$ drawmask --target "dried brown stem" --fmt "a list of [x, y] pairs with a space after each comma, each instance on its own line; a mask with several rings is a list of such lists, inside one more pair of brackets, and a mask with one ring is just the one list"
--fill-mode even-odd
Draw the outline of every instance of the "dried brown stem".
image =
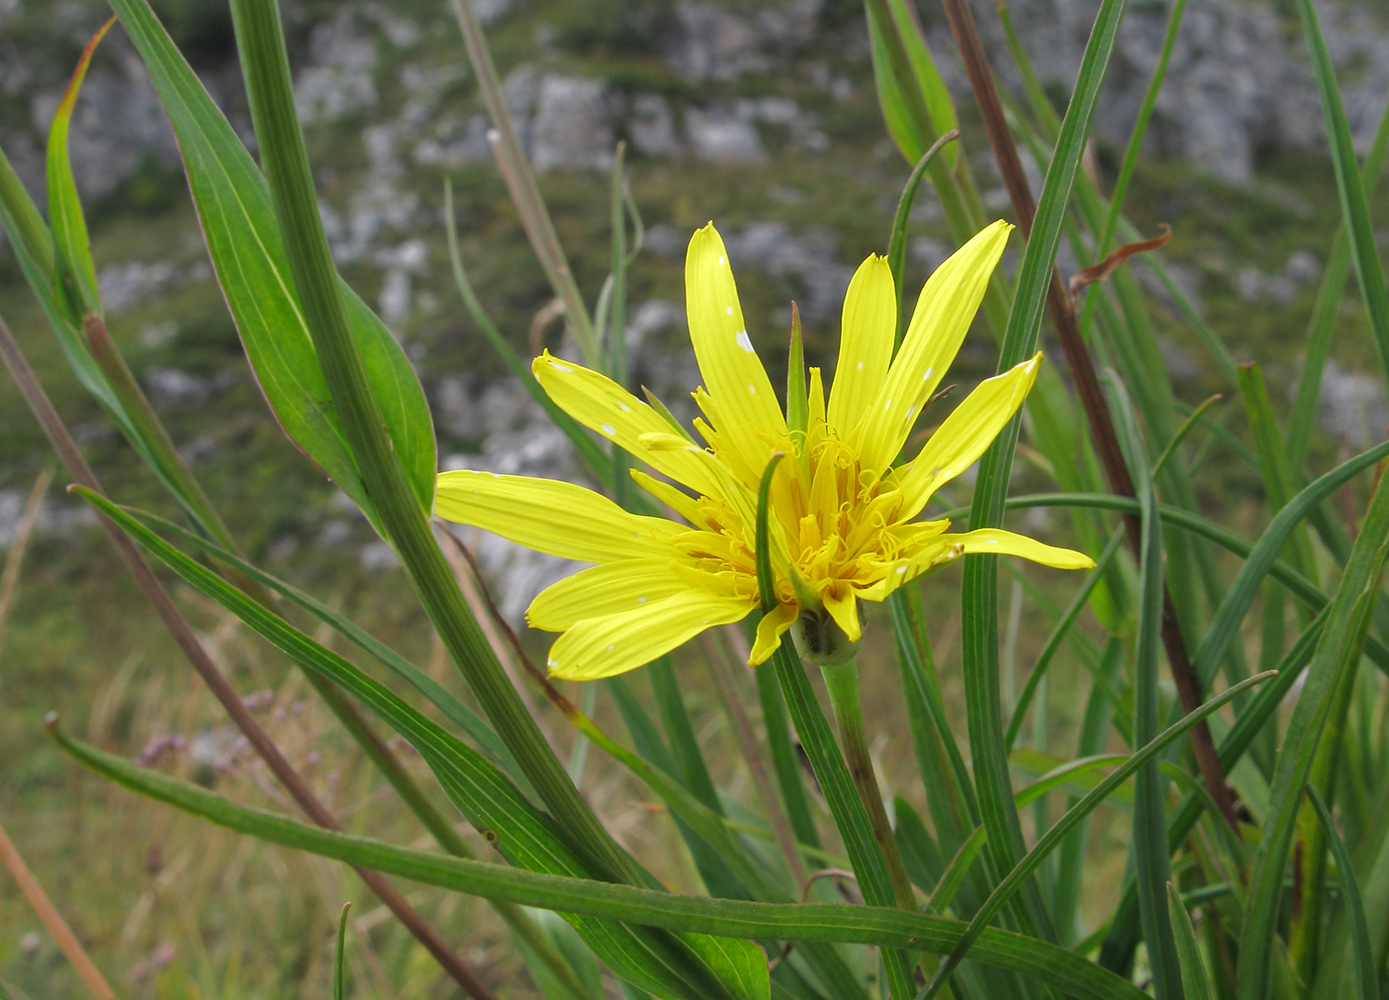
[[[974, 22], [966, 0], [942, 0], [1006, 189], [1025, 239], [1030, 237], [1036, 207]], [[1054, 267], [1047, 294], [1047, 308], [1061, 343], [1087, 418], [1089, 428], [1113, 494], [1132, 497], [1136, 494], [1091, 358], [1082, 338], [1073, 300], [1058, 269]], [[1190, 659], [1167, 587], [1164, 583], [1161, 631], [1164, 647], [1183, 711], [1189, 713], [1200, 706], [1200, 696]], [[1191, 727], [1190, 738], [1205, 785], [1227, 822], [1235, 830], [1239, 829], [1232, 796], [1223, 774], [1208, 726], [1204, 720]], [[1137, 558], [1142, 536], [1137, 515], [1126, 515], [1128, 541]]]
[[117, 996], [26, 864], [2, 825], [0, 825], [0, 859], [41, 921], [96, 1000], [117, 1000]]
[[[107, 518], [100, 517], [100, 523], [112, 547], [187, 658], [254, 749], [312, 822], [327, 829], [340, 830], [340, 826], [256, 721], [224, 674], [219, 670], [129, 537]], [[77, 483], [99, 494], [101, 486], [42, 388], [4, 322], [0, 318], [0, 356], [53, 447]], [[492, 993], [382, 874], [368, 869], [355, 868], [359, 876], [464, 990], [476, 1000], [496, 1000]]]

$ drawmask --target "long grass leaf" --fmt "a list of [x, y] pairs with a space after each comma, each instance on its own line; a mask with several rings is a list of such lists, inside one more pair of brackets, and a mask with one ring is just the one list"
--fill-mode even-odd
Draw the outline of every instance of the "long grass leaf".
[[[864, 900], [872, 906], [892, 906], [896, 900], [882, 848], [876, 841], [867, 811], [856, 790], [840, 750], [789, 637], [785, 633], [771, 660], [790, 714], [842, 838]], [[769, 497], [774, 469], [785, 456], [778, 452], [768, 463], [761, 480], [758, 501], [755, 550], [757, 575], [763, 614], [769, 613], [775, 606], [774, 578], [770, 560], [769, 529]], [[911, 995], [911, 966], [905, 953], [889, 948], [882, 953], [890, 996], [895, 1000], [907, 1000]]]
[[1337, 829], [1330, 808], [1315, 786], [1308, 784], [1306, 791], [1321, 823], [1336, 864], [1340, 882], [1344, 909], [1351, 936], [1351, 947], [1355, 968], [1355, 979], [1360, 1000], [1375, 1000], [1379, 995], [1378, 976], [1376, 971], [1375, 956], [1363, 902], [1351, 858]]
[[1352, 137], [1332, 63], [1312, 0], [1296, 0], [1326, 126], [1344, 223], [1348, 234], [1352, 260], [1359, 283], [1375, 346], [1385, 371], [1389, 376], [1389, 296]]
[[[1147, 744], [1157, 735], [1160, 710], [1159, 671], [1160, 628], [1163, 609], [1162, 523], [1156, 512], [1156, 500], [1144, 442], [1139, 431], [1130, 400], [1121, 380], [1110, 372], [1108, 389], [1119, 437], [1139, 501], [1142, 535], [1134, 691], [1134, 743]], [[1159, 1000], [1183, 997], [1183, 972], [1165, 902], [1170, 879], [1164, 805], [1164, 785], [1155, 759], [1139, 770], [1136, 775], [1132, 854], [1138, 886], [1140, 916], [1156, 994]]]
[[[589, 878], [612, 878], [610, 870], [595, 861], [579, 841], [524, 799], [518, 790], [486, 760], [375, 681], [173, 547], [114, 504], [96, 494], [75, 487], [79, 493], [185, 581], [218, 602], [266, 639], [309, 669], [329, 679], [362, 702], [418, 750], [455, 804], [511, 863], [531, 870]], [[765, 969], [761, 987], [745, 982], [750, 954], [742, 945], [761, 955], [750, 942], [708, 943], [695, 936], [668, 937], [601, 922], [576, 922], [576, 927], [596, 953], [619, 974], [660, 997], [699, 1000], [709, 997], [765, 998]], [[742, 956], [736, 963], [728, 957], [741, 951]]]
[[1167, 908], [1171, 925], [1173, 929], [1180, 962], [1181, 980], [1183, 992], [1189, 1000], [1214, 1000], [1192, 922], [1181, 897], [1170, 881], [1167, 885]]
[[[1288, 427], [1288, 460], [1293, 469], [1300, 474], [1304, 468], [1321, 393], [1324, 370], [1333, 334], [1345, 293], [1345, 285], [1351, 269], [1351, 249], [1343, 219], [1333, 238], [1314, 307]], [[1361, 169], [1361, 181], [1367, 201], [1372, 201], [1389, 145], [1389, 101], [1388, 99]]]
[[[943, 954], [958, 942], [965, 928], [960, 922], [883, 907], [806, 904], [777, 905], [669, 894], [660, 891], [533, 872], [495, 864], [446, 857], [310, 827], [269, 812], [238, 805], [220, 795], [137, 766], [116, 755], [104, 753], [63, 733], [54, 720], [49, 730], [61, 749], [80, 764], [131, 790], [222, 826], [260, 839], [456, 891], [605, 920], [685, 932], [695, 931], [733, 938], [828, 941], [914, 948]], [[1069, 951], [1009, 932], [987, 929], [977, 942], [972, 958], [1046, 982], [1079, 1000], [1141, 1000], [1145, 995], [1133, 985]]]
[[1009, 897], [1017, 892], [1036, 868], [1079, 822], [1149, 761], [1157, 759], [1167, 747], [1186, 733], [1195, 724], [1213, 713], [1240, 694], [1270, 678], [1271, 674], [1259, 674], [1223, 692], [1167, 729], [1154, 740], [1136, 752], [1059, 819], [1001, 882], [972, 921], [968, 930], [922, 995], [932, 996], [966, 954]]
[[1237, 974], [1239, 1000], [1261, 1000], [1267, 995], [1274, 936], [1280, 915], [1283, 873], [1295, 829], [1299, 803], [1332, 710], [1336, 688], [1345, 673], [1357, 669], [1385, 561], [1389, 554], [1389, 490], [1379, 489], [1375, 493], [1333, 602], [1321, 640], [1309, 666], [1303, 688], [1287, 728], [1270, 789], [1270, 805], [1250, 882], [1241, 937]]
[[[1039, 200], [1031, 234], [1017, 276], [1013, 303], [1001, 347], [998, 370], [1005, 371], [1035, 352], [1044, 305], [1064, 217], [1091, 124], [1099, 92], [1126, 5], [1124, 0], [1103, 0], [1085, 50], [1077, 80]], [[989, 832], [989, 850], [999, 870], [1011, 870], [1023, 852], [1023, 838], [1010, 790], [999, 693], [997, 619], [997, 556], [968, 556], [965, 561], [961, 596], [963, 671], [968, 710], [968, 724], [975, 780], [985, 825]], [[1018, 422], [1015, 418], [991, 446], [980, 461], [971, 516], [971, 527], [999, 526], [1018, 433]], [[1034, 888], [1027, 893], [1026, 920], [1046, 933], [1047, 918]]]

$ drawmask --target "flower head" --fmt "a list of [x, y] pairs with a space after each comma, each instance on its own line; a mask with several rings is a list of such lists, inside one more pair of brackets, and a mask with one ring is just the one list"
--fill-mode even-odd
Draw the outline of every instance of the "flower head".
[[899, 350], [894, 354], [896, 293], [887, 259], [872, 255], [859, 267], [845, 295], [839, 360], [827, 400], [819, 368], [810, 369], [806, 409], [789, 424], [746, 330], [725, 246], [711, 223], [694, 234], [688, 249], [685, 274], [688, 323], [704, 385], [692, 394], [703, 416], [694, 422], [704, 446], [606, 376], [545, 353], [534, 361], [533, 372], [551, 398], [574, 418], [641, 460], [659, 475], [633, 469], [632, 477], [680, 520], [629, 513], [597, 493], [569, 483], [472, 471], [445, 472], [439, 478], [435, 511], [447, 519], [480, 526], [538, 551], [597, 564], [548, 587], [526, 613], [531, 626], [561, 633], [547, 661], [551, 675], [575, 680], [611, 676], [648, 663], [711, 626], [739, 621], [759, 605], [755, 545], [758, 491], [764, 471], [775, 453], [786, 455], [772, 477], [768, 518], [776, 606], [759, 624], [750, 662], [763, 662], [798, 619], [819, 622], [851, 645], [860, 638], [859, 600], [879, 601], [913, 578], [972, 552], [1011, 554], [1062, 569], [1090, 568], [1089, 557], [996, 528], [950, 534], [948, 520], [916, 520], [938, 488], [973, 464], [1017, 411], [1036, 377], [1041, 354], [979, 385], [939, 426], [912, 461], [895, 464], [909, 435], [961, 345], [1012, 227], [996, 221], [938, 267], [924, 287]]

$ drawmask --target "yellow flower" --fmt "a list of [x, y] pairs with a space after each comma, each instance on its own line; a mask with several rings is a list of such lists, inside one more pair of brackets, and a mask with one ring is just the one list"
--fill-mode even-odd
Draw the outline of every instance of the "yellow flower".
[[705, 385], [693, 393], [703, 417], [694, 423], [708, 447], [701, 447], [652, 408], [605, 376], [545, 353], [534, 361], [534, 374], [554, 401], [574, 418], [643, 461], [661, 477], [634, 469], [632, 478], [683, 521], [629, 513], [597, 493], [569, 483], [472, 471], [440, 474], [435, 512], [447, 519], [482, 527], [543, 553], [597, 564], [553, 585], [536, 597], [527, 614], [532, 627], [563, 633], [549, 652], [548, 669], [556, 677], [583, 680], [615, 675], [648, 663], [711, 626], [737, 622], [759, 605], [754, 546], [759, 483], [769, 461], [778, 451], [788, 456], [773, 474], [768, 519], [777, 606], [758, 627], [750, 663], [762, 663], [801, 615], [833, 622], [851, 645], [860, 639], [858, 600], [881, 601], [905, 582], [970, 552], [1010, 554], [1062, 569], [1090, 568], [1089, 557], [996, 528], [949, 534], [947, 520], [915, 521], [937, 488], [972, 465], [1016, 412], [1036, 377], [1041, 355], [981, 384], [946, 418], [912, 461], [894, 465], [917, 419], [961, 345], [1012, 227], [996, 221], [954, 254], [926, 282], [897, 356], [893, 356], [896, 293], [886, 258], [871, 255], [858, 270], [845, 295], [839, 360], [827, 402], [819, 369], [811, 368], [806, 427], [790, 428], [747, 333], [724, 244], [711, 223], [694, 234], [687, 253], [685, 279], [689, 330]]

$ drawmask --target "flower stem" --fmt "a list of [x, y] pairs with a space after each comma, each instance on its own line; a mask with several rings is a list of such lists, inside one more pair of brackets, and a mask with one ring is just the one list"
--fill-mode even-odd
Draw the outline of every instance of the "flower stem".
[[856, 660], [852, 658], [842, 664], [821, 667], [840, 734], [841, 744], [850, 774], [868, 814], [874, 834], [886, 860], [895, 899], [900, 909], [917, 912], [915, 897], [883, 803], [867, 744], [863, 714], [859, 696]]

